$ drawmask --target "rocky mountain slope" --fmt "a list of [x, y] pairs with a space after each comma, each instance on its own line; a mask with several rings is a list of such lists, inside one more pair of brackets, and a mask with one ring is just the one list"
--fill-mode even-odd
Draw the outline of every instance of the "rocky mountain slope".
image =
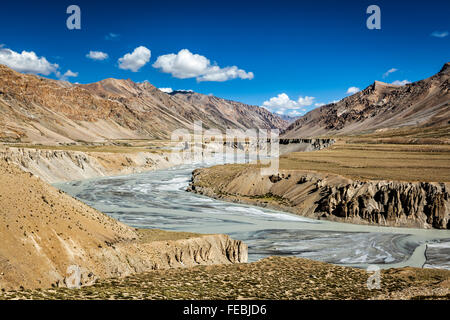
[[371, 224], [389, 226], [450, 229], [450, 185], [446, 183], [376, 181], [357, 181], [337, 175], [296, 170], [280, 170], [278, 174], [270, 176], [262, 176], [259, 168], [248, 166], [235, 166], [226, 170], [221, 166], [194, 170], [189, 190], [207, 196], [265, 206], [269, 206], [299, 214], [307, 217], [362, 224]]
[[206, 264], [247, 262], [247, 246], [240, 241], [235, 241], [224, 235], [205, 235], [147, 230], [138, 230], [125, 225], [47, 185], [38, 178], [17, 168], [4, 160], [0, 160], [0, 289], [39, 288], [68, 285], [72, 275], [78, 268], [80, 284], [91, 284], [96, 278], [119, 277], [149, 270], [192, 266]]
[[273, 129], [277, 128], [281, 129], [287, 127], [288, 121], [284, 120], [279, 116], [274, 114], [263, 108], [220, 98], [214, 96], [210, 96], [188, 91], [175, 91], [170, 94], [171, 96], [184, 101], [193, 106], [198, 110], [200, 110], [206, 115], [213, 115], [217, 120], [218, 128], [234, 128], [243, 129], [252, 128]]
[[429, 78], [402, 86], [393, 85], [376, 81], [365, 89], [336, 103], [329, 104], [313, 110], [289, 125], [283, 133], [284, 138], [293, 138], [330, 135], [348, 135], [378, 131], [409, 126], [420, 127], [442, 127], [450, 124], [450, 62], [445, 64], [440, 72]]
[[199, 99], [190, 99], [178, 94], [168, 95], [147, 82], [135, 83], [129, 80], [106, 79], [99, 82], [85, 85], [52, 80], [32, 75], [20, 74], [0, 64], [0, 141], [50, 143], [64, 143], [102, 141], [113, 139], [140, 139], [169, 138], [172, 131], [186, 128], [192, 130], [193, 121], [202, 121], [205, 128], [216, 128], [223, 131], [227, 128], [284, 128], [288, 123], [262, 108], [198, 94], [191, 94]]

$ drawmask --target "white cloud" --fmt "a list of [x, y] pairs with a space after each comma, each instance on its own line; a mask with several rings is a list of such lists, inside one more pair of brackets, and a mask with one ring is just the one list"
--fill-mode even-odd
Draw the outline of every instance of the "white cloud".
[[299, 97], [297, 101], [291, 100], [286, 93], [281, 93], [276, 96], [271, 98], [268, 100], [263, 102], [263, 106], [272, 112], [279, 114], [284, 114], [288, 110], [293, 110], [289, 114], [294, 111], [299, 112], [299, 110], [306, 113], [306, 109], [302, 108], [313, 104], [314, 97], [304, 96], [306, 97]]
[[204, 81], [214, 81], [221, 82], [236, 78], [245, 79], [253, 79], [254, 74], [238, 68], [237, 66], [232, 66], [221, 68], [216, 65], [212, 65], [209, 59], [201, 55], [192, 53], [187, 49], [182, 49], [176, 54], [168, 54], [159, 56], [153, 66], [165, 73], [169, 73], [174, 77], [181, 79], [194, 78], [199, 82]]
[[108, 54], [100, 51], [91, 51], [85, 56], [88, 58], [94, 60], [104, 60], [108, 58]]
[[390, 69], [386, 72], [383, 74], [383, 78], [385, 78], [389, 76], [390, 74], [395, 72], [399, 70], [395, 68], [392, 68]]
[[3, 64], [19, 72], [46, 75], [57, 72], [59, 65], [50, 63], [45, 57], [39, 57], [32, 51], [23, 51], [20, 53], [14, 51], [6, 48], [0, 48], [0, 64]]
[[360, 89], [356, 87], [352, 87], [348, 88], [348, 89], [346, 93], [349, 94], [354, 94], [360, 91]]
[[120, 34], [110, 33], [106, 35], [105, 38], [107, 40], [114, 40], [119, 38], [121, 36], [119, 35]]
[[300, 106], [309, 106], [313, 104], [314, 97], [304, 96], [306, 97], [299, 97], [297, 101], [297, 104]]
[[119, 67], [121, 69], [130, 70], [136, 72], [146, 64], [150, 61], [151, 51], [147, 48], [143, 46], [139, 46], [131, 53], [126, 53], [123, 57], [118, 59]]
[[435, 31], [431, 33], [431, 35], [432, 37], [443, 38], [448, 36], [449, 34], [449, 32], [447, 31]]
[[69, 70], [62, 74], [58, 71], [57, 70], [56, 75], [60, 80], [67, 81], [69, 77], [78, 77], [78, 72], [73, 72], [70, 70]]
[[316, 107], [320, 107], [326, 104], [324, 103], [315, 103], [314, 106]]
[[159, 88], [160, 91], [167, 93], [172, 93], [173, 91], [173, 89], [171, 88]]
[[392, 84], [397, 85], [401, 85], [401, 86], [411, 83], [411, 81], [407, 80], [401, 80], [403, 81], [397, 80], [393, 82], [392, 83]]
[[294, 110], [290, 112], [289, 111], [288, 115], [294, 117], [300, 116], [304, 114], [304, 112], [300, 112], [296, 110]]

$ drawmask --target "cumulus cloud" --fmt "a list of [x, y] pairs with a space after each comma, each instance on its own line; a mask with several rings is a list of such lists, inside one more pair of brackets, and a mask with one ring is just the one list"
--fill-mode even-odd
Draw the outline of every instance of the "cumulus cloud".
[[182, 49], [176, 54], [173, 53], [159, 56], [153, 66], [153, 67], [161, 70], [162, 72], [171, 74], [172, 76], [180, 79], [195, 78], [198, 82], [205, 81], [214, 81], [221, 82], [236, 78], [245, 79], [253, 79], [254, 74], [238, 68], [237, 66], [232, 66], [221, 68], [216, 65], [212, 65], [209, 59], [201, 55], [192, 53], [187, 49]]
[[392, 84], [397, 85], [403, 86], [404, 85], [411, 83], [411, 81], [407, 80], [394, 80], [396, 81], [392, 82]]
[[123, 57], [118, 59], [119, 67], [120, 69], [129, 70], [136, 72], [146, 64], [150, 61], [151, 51], [147, 48], [143, 46], [139, 46], [131, 53], [126, 53]]
[[313, 103], [314, 97], [307, 96], [303, 97], [300, 96], [297, 101], [291, 100], [286, 93], [281, 93], [276, 96], [271, 98], [268, 100], [263, 102], [263, 106], [272, 112], [283, 115], [288, 110], [293, 110], [289, 114], [293, 113], [294, 111], [303, 113], [307, 111], [302, 107], [311, 106]]
[[390, 69], [383, 74], [383, 78], [385, 78], [389, 76], [390, 74], [395, 72], [399, 70], [395, 68], [392, 68]]
[[435, 31], [431, 33], [431, 35], [432, 37], [443, 38], [448, 36], [449, 34], [449, 32], [447, 31]]
[[91, 51], [85, 56], [88, 58], [94, 60], [104, 60], [108, 58], [108, 54], [100, 51]]
[[356, 87], [352, 87], [348, 88], [348, 89], [346, 93], [349, 94], [354, 94], [360, 91], [360, 89]]
[[56, 76], [61, 80], [67, 81], [69, 77], [78, 77], [78, 72], [72, 72], [70, 69], [63, 74], [62, 74], [58, 71], [57, 73], [56, 71]]
[[57, 72], [59, 65], [50, 63], [45, 57], [39, 57], [32, 51], [23, 51], [19, 53], [7, 48], [0, 48], [0, 64], [3, 64], [19, 72], [46, 75]]
[[304, 114], [304, 110], [303, 112], [296, 111], [298, 110], [294, 110], [290, 112], [289, 111], [288, 115], [294, 117], [300, 116]]
[[171, 88], [159, 88], [160, 91], [167, 93], [172, 93], [173, 91], [173, 89]]

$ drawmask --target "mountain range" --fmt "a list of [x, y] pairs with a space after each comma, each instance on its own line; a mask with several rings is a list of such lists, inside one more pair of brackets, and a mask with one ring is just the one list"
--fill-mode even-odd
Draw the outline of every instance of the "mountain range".
[[215, 128], [224, 132], [227, 128], [236, 129], [259, 128], [263, 129], [278, 128], [285, 128], [289, 123], [263, 108], [192, 92], [174, 92], [168, 95], [147, 82], [137, 83], [130, 80], [106, 79], [92, 84], [74, 84], [67, 82], [48, 79], [33, 75], [19, 73], [0, 64], [0, 141], [13, 142], [42, 143], [46, 144], [84, 142], [101, 142], [118, 139], [168, 139], [175, 129], [185, 129], [192, 130], [193, 121], [202, 121], [204, 129]]
[[291, 138], [338, 135], [346, 135], [366, 133], [370, 133], [375, 131], [405, 127], [442, 127], [450, 124], [450, 62], [444, 65], [440, 72], [429, 78], [401, 86], [376, 81], [364, 90], [343, 99], [338, 102], [322, 106], [309, 112], [289, 125], [283, 132], [284, 138]]
[[89, 84], [73, 84], [69, 82], [48, 79], [33, 75], [19, 73], [0, 64], [0, 141], [49, 144], [87, 142], [102, 142], [121, 139], [168, 139], [175, 129], [193, 130], [193, 121], [201, 121], [204, 129], [214, 128], [223, 132], [227, 129], [245, 129], [252, 128], [269, 129], [273, 128], [282, 129], [282, 138], [295, 138], [362, 134], [405, 127], [423, 128], [448, 126], [450, 122], [450, 63], [446, 63], [438, 73], [429, 78], [401, 86], [376, 81], [365, 89], [341, 100], [315, 109], [295, 120], [274, 114], [264, 108], [189, 91], [176, 91], [165, 93], [148, 82], [136, 83], [130, 80], [108, 79]]

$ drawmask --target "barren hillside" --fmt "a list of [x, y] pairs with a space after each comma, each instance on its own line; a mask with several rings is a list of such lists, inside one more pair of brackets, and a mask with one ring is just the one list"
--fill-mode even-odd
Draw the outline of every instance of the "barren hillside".
[[[148, 82], [136, 83], [130, 80], [106, 79], [96, 83], [81, 85], [47, 79], [38, 76], [21, 74], [0, 64], [0, 141], [45, 143], [44, 144], [103, 141], [113, 139], [168, 139], [173, 130], [186, 128], [192, 130], [192, 123], [197, 120], [203, 122], [205, 128], [215, 128], [222, 130], [229, 128], [285, 128], [287, 122], [261, 108], [212, 97], [204, 100], [193, 103], [176, 95], [172, 96], [161, 91]], [[214, 100], [213, 104], [208, 100]]]
[[287, 127], [283, 134], [285, 138], [293, 138], [332, 135], [351, 135], [404, 127], [442, 127], [450, 124], [450, 63], [446, 63], [440, 72], [429, 78], [402, 86], [393, 85], [377, 81], [365, 89], [336, 103], [326, 105], [311, 111]]
[[53, 188], [31, 174], [23, 171], [7, 162], [0, 159], [0, 288], [44, 288], [52, 285], [65, 286], [70, 275], [69, 266], [77, 266], [81, 272], [81, 284], [88, 284], [99, 278], [123, 276], [138, 272], [166, 268], [191, 266], [203, 264], [246, 262], [247, 256], [247, 246], [241, 242], [232, 240], [227, 235], [205, 235], [158, 231], [154, 230], [137, 230], [123, 224]]

